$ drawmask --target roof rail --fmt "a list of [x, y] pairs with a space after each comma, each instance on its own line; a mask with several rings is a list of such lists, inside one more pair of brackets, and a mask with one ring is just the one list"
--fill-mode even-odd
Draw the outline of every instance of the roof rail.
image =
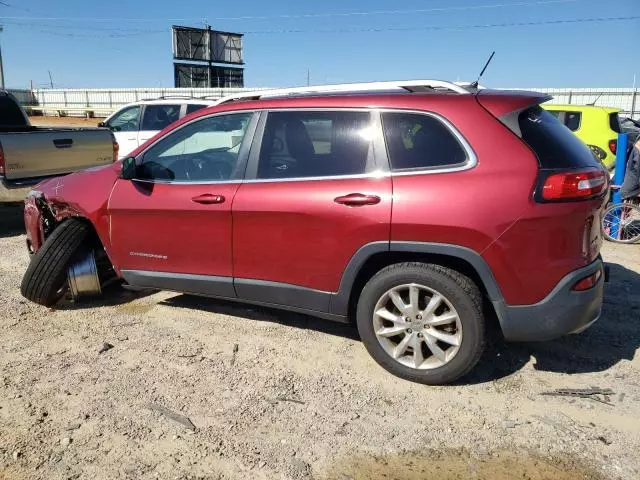
[[216, 104], [218, 105], [239, 100], [256, 100], [268, 98], [275, 98], [300, 95], [309, 95], [339, 93], [359, 93], [389, 91], [422, 92], [426, 92], [436, 90], [446, 90], [461, 94], [470, 94], [470, 83], [459, 83], [437, 80], [409, 80], [405, 81], [394, 81], [338, 84], [288, 88], [259, 91], [237, 94], [224, 97], [219, 100]]
[[191, 100], [192, 99], [196, 99], [198, 98], [193, 96], [187, 95], [163, 95], [163, 96], [151, 98], [142, 99], [139, 101], [147, 101], [160, 100], [181, 99]]

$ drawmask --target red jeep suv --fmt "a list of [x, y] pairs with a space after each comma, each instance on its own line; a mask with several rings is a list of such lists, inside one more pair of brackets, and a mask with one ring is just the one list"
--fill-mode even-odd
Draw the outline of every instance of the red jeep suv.
[[174, 123], [121, 162], [43, 182], [26, 199], [25, 213], [28, 247], [33, 256], [20, 287], [23, 295], [34, 302], [52, 306], [68, 291], [74, 299], [100, 293], [103, 284], [118, 279], [132, 286], [168, 290], [288, 309], [336, 321], [355, 321], [366, 349], [381, 366], [399, 377], [427, 384], [450, 383], [476, 365], [485, 344], [485, 315], [497, 316], [503, 336], [509, 341], [542, 341], [582, 331], [599, 318], [603, 296], [604, 268], [598, 252], [601, 246], [600, 215], [609, 187], [607, 174], [585, 145], [539, 105], [550, 98], [537, 93], [482, 89], [445, 82], [424, 80], [277, 90], [230, 97]]

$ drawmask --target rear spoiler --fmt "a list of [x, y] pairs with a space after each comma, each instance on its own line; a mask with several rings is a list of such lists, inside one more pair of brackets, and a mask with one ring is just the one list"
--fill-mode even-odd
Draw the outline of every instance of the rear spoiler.
[[533, 91], [503, 90], [496, 90], [484, 89], [477, 92], [476, 97], [479, 104], [486, 110], [494, 116], [498, 118], [515, 111], [521, 111], [526, 108], [533, 106], [539, 105], [552, 99], [553, 97], [547, 94]]
[[476, 95], [476, 99], [481, 107], [495, 117], [515, 134], [519, 137], [522, 137], [518, 120], [520, 113], [528, 108], [539, 105], [552, 99], [553, 97], [547, 94], [531, 91], [505, 90], [480, 90]]

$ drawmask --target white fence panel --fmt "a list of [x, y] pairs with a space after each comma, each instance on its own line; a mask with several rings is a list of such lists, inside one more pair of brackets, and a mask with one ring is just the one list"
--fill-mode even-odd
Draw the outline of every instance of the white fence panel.
[[[125, 89], [39, 89], [32, 92], [25, 90], [13, 90], [19, 93], [19, 97], [26, 105], [35, 104], [48, 113], [82, 114], [88, 110], [94, 111], [98, 115], [103, 115], [116, 110], [129, 103], [144, 99], [153, 99], [163, 97], [187, 97], [216, 99], [227, 95], [262, 90], [258, 88], [147, 88]], [[547, 93], [554, 96], [550, 103], [585, 105], [595, 102], [595, 105], [620, 108], [624, 115], [640, 118], [640, 99], [638, 99], [638, 89], [626, 88], [517, 88], [521, 90], [531, 90]]]

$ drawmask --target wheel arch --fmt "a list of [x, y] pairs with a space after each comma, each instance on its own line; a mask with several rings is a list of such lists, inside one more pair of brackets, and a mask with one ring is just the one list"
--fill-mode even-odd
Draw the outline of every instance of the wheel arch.
[[330, 312], [334, 314], [347, 315], [352, 319], [359, 295], [367, 281], [377, 272], [388, 265], [409, 261], [418, 261], [435, 264], [450, 268], [466, 275], [476, 283], [499, 319], [503, 316], [504, 299], [490, 267], [480, 254], [466, 247], [456, 245], [425, 242], [413, 242], [393, 241], [391, 242], [374, 242], [361, 247], [351, 259], [343, 274], [338, 292], [333, 296], [330, 306]]

